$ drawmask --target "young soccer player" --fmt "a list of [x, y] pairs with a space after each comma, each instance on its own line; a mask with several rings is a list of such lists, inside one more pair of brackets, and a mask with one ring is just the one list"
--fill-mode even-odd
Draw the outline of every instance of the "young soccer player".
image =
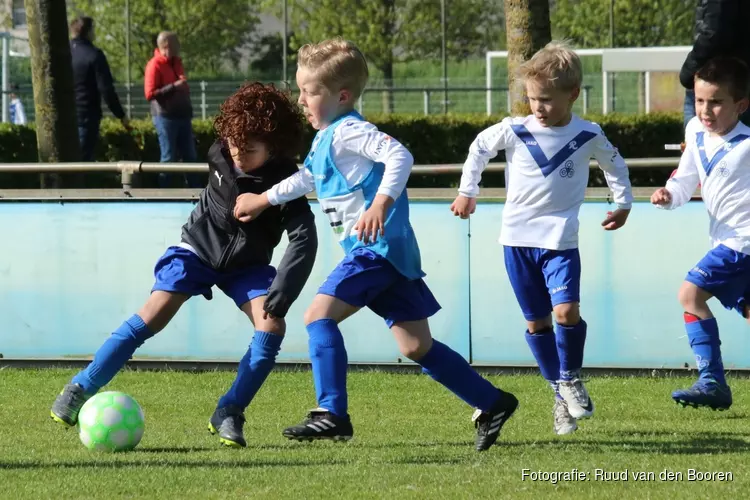
[[750, 321], [748, 301], [750, 295], [750, 161], [750, 128], [740, 122], [739, 117], [747, 110], [750, 91], [750, 73], [745, 63], [738, 59], [724, 57], [711, 60], [695, 74], [696, 116], [689, 123], [686, 130], [686, 148], [681, 158], [677, 172], [666, 184], [652, 195], [651, 202], [661, 208], [675, 209], [689, 201], [699, 184], [710, 219], [709, 232], [713, 247], [688, 273], [679, 291], [679, 300], [684, 310], [684, 320], [690, 346], [695, 356], [700, 378], [691, 388], [675, 391], [671, 396], [678, 404], [724, 410], [732, 405], [732, 395], [724, 375], [717, 322], [708, 305], [709, 298], [716, 297], [725, 308], [736, 310]]
[[[247, 446], [243, 435], [244, 411], [272, 369], [285, 332], [284, 316], [301, 291], [312, 269], [317, 249], [317, 238], [313, 215], [305, 197], [288, 197], [286, 202], [249, 221], [235, 217], [235, 209], [248, 200], [249, 193], [260, 193], [298, 171], [295, 161], [303, 137], [303, 119], [298, 107], [282, 92], [269, 85], [254, 83], [244, 85], [223, 104], [215, 125], [219, 138], [208, 151], [209, 183], [182, 230], [182, 243], [168, 248], [155, 267], [155, 283], [149, 298], [139, 312], [124, 322], [97, 351], [92, 362], [66, 385], [50, 410], [53, 419], [70, 427], [76, 424], [79, 411], [86, 400], [111, 380], [145, 341], [162, 330], [191, 296], [202, 295], [210, 301], [213, 285], [218, 286], [249, 318], [256, 330], [249, 348], [239, 364], [237, 376], [232, 386], [220, 400], [209, 422], [209, 430], [219, 435], [222, 444], [232, 447]], [[277, 271], [269, 263], [284, 231], [288, 234], [289, 244]]]
[[577, 429], [576, 419], [591, 417], [595, 407], [581, 379], [587, 324], [579, 314], [581, 264], [578, 248], [579, 209], [584, 199], [589, 175], [589, 162], [592, 157], [597, 160], [613, 193], [617, 209], [607, 215], [602, 224], [605, 230], [614, 230], [626, 223], [632, 200], [628, 170], [623, 159], [605, 137], [600, 127], [573, 114], [572, 107], [578, 96], [582, 81], [582, 67], [578, 56], [564, 44], [553, 41], [520, 67], [520, 77], [524, 80], [532, 115], [524, 117], [510, 117], [480, 133], [472, 144], [464, 166], [458, 196], [450, 208], [455, 215], [465, 219], [475, 211], [481, 173], [498, 151], [505, 150], [507, 162], [505, 173], [507, 193], [503, 211], [500, 241], [504, 248], [505, 266], [513, 289], [527, 323], [526, 339], [544, 377], [554, 389], [553, 427], [556, 434], [569, 434]]
[[305, 162], [305, 168], [258, 197], [256, 208], [240, 215], [253, 217], [264, 208], [277, 205], [315, 190], [321, 206], [346, 255], [322, 285], [305, 315], [313, 373], [319, 408], [311, 411], [305, 421], [282, 431], [285, 437], [301, 440], [325, 439], [348, 440], [354, 435], [348, 411], [346, 383], [347, 354], [338, 324], [365, 306], [383, 318], [393, 334], [403, 355], [419, 363], [425, 372], [477, 410], [474, 419], [477, 429], [476, 450], [485, 451], [495, 442], [503, 425], [516, 409], [518, 402], [512, 394], [499, 390], [475, 372], [460, 355], [431, 336], [428, 320], [440, 307], [425, 283], [417, 241], [409, 220], [409, 205], [405, 187], [414, 160], [404, 146], [363, 119], [353, 108], [367, 81], [368, 69], [363, 54], [351, 43], [338, 38], [300, 48], [298, 56], [297, 84], [300, 90], [299, 100], [309, 121], [318, 132]]

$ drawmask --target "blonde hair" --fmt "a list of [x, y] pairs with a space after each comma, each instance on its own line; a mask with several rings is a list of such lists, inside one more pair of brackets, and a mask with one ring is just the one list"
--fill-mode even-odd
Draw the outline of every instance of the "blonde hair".
[[569, 91], [581, 87], [583, 74], [581, 60], [576, 54], [565, 41], [553, 41], [534, 54], [532, 58], [522, 64], [519, 69], [519, 76], [524, 82], [535, 81], [549, 85], [557, 89]]
[[315, 44], [307, 44], [298, 49], [298, 65], [311, 70], [319, 77], [323, 85], [329, 90], [334, 92], [343, 89], [349, 90], [353, 95], [353, 99], [360, 97], [367, 83], [369, 76], [367, 63], [362, 53], [354, 43], [338, 37]]

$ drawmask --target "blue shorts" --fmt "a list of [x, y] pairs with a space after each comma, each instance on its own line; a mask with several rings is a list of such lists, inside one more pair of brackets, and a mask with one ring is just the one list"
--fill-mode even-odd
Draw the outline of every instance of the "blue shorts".
[[156, 281], [151, 291], [159, 290], [193, 296], [202, 295], [208, 300], [212, 299], [212, 286], [217, 286], [240, 307], [247, 302], [257, 297], [267, 295], [270, 286], [276, 274], [275, 268], [269, 265], [252, 266], [241, 270], [228, 272], [218, 272], [206, 264], [193, 252], [181, 247], [173, 246], [168, 248], [164, 255], [157, 261], [154, 272]]
[[553, 250], [538, 248], [504, 246], [505, 267], [518, 302], [527, 321], [544, 319], [550, 315], [554, 306], [564, 303], [580, 303], [580, 288], [581, 266], [579, 249]]
[[726, 309], [736, 309], [742, 316], [746, 299], [750, 298], [750, 255], [735, 251], [723, 245], [719, 245], [707, 253], [688, 273], [685, 280], [710, 293], [719, 300]]
[[367, 307], [380, 317], [384, 318], [389, 329], [395, 323], [407, 321], [416, 321], [428, 318], [440, 310], [440, 306], [426, 284], [422, 279], [410, 280], [398, 272], [392, 264], [385, 258], [364, 247], [360, 247], [347, 254], [332, 272], [318, 290], [319, 294], [332, 296], [350, 305], [357, 307]]

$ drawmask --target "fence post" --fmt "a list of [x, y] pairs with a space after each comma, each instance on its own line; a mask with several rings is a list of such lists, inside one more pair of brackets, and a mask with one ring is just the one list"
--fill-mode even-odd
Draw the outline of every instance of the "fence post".
[[9, 75], [8, 65], [9, 61], [9, 35], [4, 32], [2, 40], [2, 122], [5, 123], [9, 122], [9, 87], [8, 83]]
[[360, 95], [358, 99], [358, 105], [357, 103], [359, 113], [362, 114], [363, 104], [363, 100], [364, 90]]
[[132, 108], [131, 93], [132, 85], [131, 83], [127, 83], [125, 84], [126, 90], [126, 115], [130, 120], [132, 117]]
[[200, 82], [201, 92], [201, 115], [203, 120], [207, 119], [206, 90], [206, 84], [205, 80]]
[[423, 89], [423, 108], [425, 116], [430, 114], [430, 94], [429, 90], [425, 89], [424, 91]]
[[588, 112], [588, 108], [589, 90], [588, 86], [584, 86], [583, 89], [583, 113], [581, 114], [586, 115]]

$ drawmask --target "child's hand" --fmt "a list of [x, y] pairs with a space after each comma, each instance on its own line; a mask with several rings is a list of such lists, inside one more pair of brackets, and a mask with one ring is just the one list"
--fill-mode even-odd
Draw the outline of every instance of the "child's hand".
[[607, 212], [607, 216], [601, 225], [602, 225], [604, 229], [609, 231], [618, 229], [624, 225], [630, 213], [630, 209], [618, 209], [613, 212]]
[[470, 198], [459, 194], [450, 207], [450, 209], [454, 215], [459, 217], [462, 219], [468, 219], [470, 215], [475, 213], [476, 207], [476, 198]]
[[278, 318], [271, 313], [265, 310], [263, 312], [263, 319], [265, 320], [272, 319], [270, 320], [281, 319], [279, 318]]
[[650, 200], [652, 204], [657, 205], [666, 205], [672, 202], [672, 198], [671, 194], [667, 189], [662, 187], [655, 191], [652, 195]]
[[266, 193], [259, 195], [250, 193], [240, 194], [237, 198], [234, 209], [233, 214], [239, 221], [244, 223], [256, 219], [264, 210], [270, 206]]
[[364, 241], [365, 244], [376, 243], [379, 232], [381, 238], [384, 234], [384, 226], [388, 207], [395, 201], [387, 195], [377, 195], [371, 206], [361, 217], [354, 227], [359, 241]]

